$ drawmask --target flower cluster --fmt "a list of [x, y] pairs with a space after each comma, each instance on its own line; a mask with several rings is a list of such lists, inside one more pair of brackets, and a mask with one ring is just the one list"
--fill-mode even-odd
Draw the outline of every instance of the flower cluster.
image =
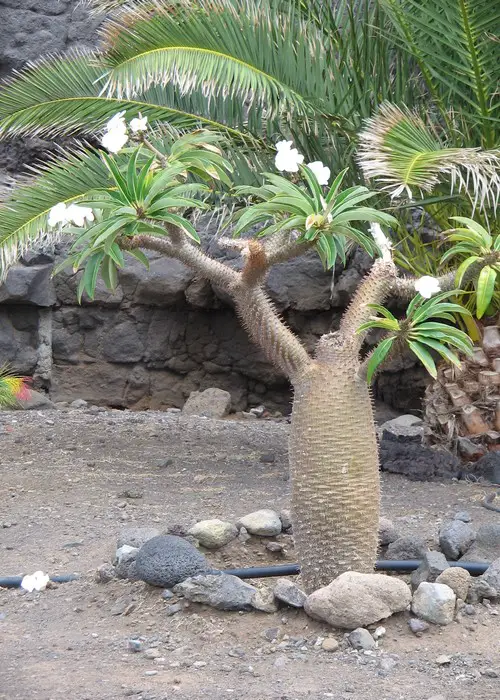
[[424, 276], [415, 281], [415, 290], [423, 297], [427, 299], [431, 298], [435, 294], [441, 291], [439, 280], [431, 276]]
[[[107, 149], [111, 153], [118, 153], [128, 141], [129, 137], [127, 131], [127, 125], [124, 118], [125, 111], [121, 111], [108, 121], [105, 128], [105, 132], [101, 141], [101, 145]], [[131, 120], [129, 126], [132, 132], [135, 133], [146, 130], [148, 118], [139, 114], [139, 116]]]
[[33, 574], [24, 576], [21, 582], [21, 587], [25, 590], [31, 593], [33, 590], [40, 591], [45, 590], [46, 587], [50, 579], [50, 577], [41, 571], [37, 571]]
[[86, 224], [84, 223], [94, 221], [94, 214], [91, 208], [79, 206], [75, 204], [68, 206], [63, 202], [61, 202], [50, 209], [48, 220], [48, 226], [53, 227], [59, 225], [62, 227], [72, 222], [75, 226], [82, 227]]
[[[293, 148], [293, 141], [278, 141], [276, 145], [277, 154], [275, 158], [275, 167], [281, 172], [285, 171], [294, 173], [299, 171], [299, 165], [303, 164], [304, 160], [304, 156], [298, 152], [297, 148]], [[320, 161], [315, 161], [307, 164], [307, 166], [315, 175], [320, 185], [327, 185], [332, 171]]]

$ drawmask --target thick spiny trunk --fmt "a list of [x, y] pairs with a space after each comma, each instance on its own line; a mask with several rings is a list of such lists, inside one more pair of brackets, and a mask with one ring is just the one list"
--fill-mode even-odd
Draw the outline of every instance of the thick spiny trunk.
[[370, 395], [366, 382], [356, 377], [353, 367], [340, 360], [326, 363], [314, 362], [296, 383], [289, 448], [292, 489], [292, 510], [295, 545], [301, 567], [303, 584], [308, 593], [330, 583], [335, 577], [346, 571], [373, 572], [377, 554], [380, 489], [377, 443]]

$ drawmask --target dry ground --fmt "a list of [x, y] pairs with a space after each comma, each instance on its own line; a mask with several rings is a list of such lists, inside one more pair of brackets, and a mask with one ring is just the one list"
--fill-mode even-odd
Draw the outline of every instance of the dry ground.
[[[243, 700], [323, 700], [409, 700], [492, 700], [500, 695], [500, 608], [477, 606], [477, 613], [445, 628], [433, 628], [418, 639], [408, 629], [406, 613], [386, 622], [387, 634], [374, 657], [349, 650], [341, 632], [327, 629], [299, 612], [284, 609], [275, 615], [222, 613], [195, 605], [169, 618], [159, 590], [122, 581], [102, 585], [93, 581], [94, 568], [111, 558], [118, 533], [125, 525], [187, 526], [206, 516], [233, 519], [259, 507], [287, 507], [286, 423], [258, 421], [212, 421], [162, 413], [94, 412], [87, 410], [54, 411], [0, 413], [0, 521], [9, 527], [0, 528], [0, 577], [43, 570], [51, 574], [80, 572], [82, 579], [39, 594], [23, 594], [18, 590], [0, 589], [0, 698], [4, 700], [107, 700], [130, 697], [134, 700], [186, 700], [236, 698]], [[459, 510], [469, 509], [475, 526], [500, 518], [478, 505], [482, 488], [461, 483], [412, 483], [399, 476], [383, 475], [383, 512], [395, 521], [402, 534], [423, 533], [432, 545], [441, 519]], [[255, 539], [244, 546], [238, 543], [212, 559], [215, 566], [245, 566], [272, 561], [262, 542]], [[127, 651], [127, 639], [142, 636], [145, 648], [158, 648], [163, 661], [148, 660], [144, 654]], [[340, 652], [328, 653], [313, 645], [317, 639], [331, 633], [341, 642]], [[267, 640], [264, 631], [279, 627], [278, 641], [290, 637], [285, 648]], [[124, 595], [130, 614], [112, 615], [113, 605]], [[132, 500], [120, 495], [125, 490], [143, 490], [143, 498]], [[442, 653], [451, 656], [451, 663], [440, 666], [434, 660]]]

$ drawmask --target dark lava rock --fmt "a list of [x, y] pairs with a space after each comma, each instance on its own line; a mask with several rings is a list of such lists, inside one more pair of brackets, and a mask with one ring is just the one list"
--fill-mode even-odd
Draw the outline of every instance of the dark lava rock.
[[184, 539], [173, 535], [160, 535], [149, 540], [141, 547], [137, 555], [135, 570], [140, 579], [151, 585], [167, 588], [171, 588], [188, 578], [202, 573], [206, 573], [211, 570], [204, 556], [191, 544]]
[[408, 535], [399, 538], [389, 545], [387, 549], [386, 558], [390, 560], [422, 560], [429, 549], [422, 537]]
[[480, 476], [495, 484], [500, 484], [500, 453], [497, 451], [493, 451], [480, 458], [475, 464], [473, 470], [473, 474], [478, 477]]
[[380, 446], [380, 460], [381, 470], [404, 475], [411, 480], [422, 481], [443, 478], [451, 478], [458, 475], [460, 470], [460, 463], [458, 459], [449, 453], [441, 450], [434, 450], [418, 444], [409, 442], [398, 442], [390, 440], [382, 439]]

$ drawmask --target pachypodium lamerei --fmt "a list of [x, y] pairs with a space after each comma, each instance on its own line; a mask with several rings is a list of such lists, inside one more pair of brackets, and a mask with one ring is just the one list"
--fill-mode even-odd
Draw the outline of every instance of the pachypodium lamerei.
[[[384, 232], [397, 223], [393, 217], [366, 204], [375, 194], [362, 185], [342, 190], [343, 172], [330, 181], [330, 170], [321, 162], [306, 164], [291, 142], [278, 143], [276, 167], [292, 177], [265, 172], [261, 186], [231, 189], [230, 168], [219, 147], [219, 137], [202, 130], [174, 139], [148, 129], [146, 120], [138, 118], [128, 125], [122, 112], [108, 123], [102, 142], [108, 153], [86, 149], [67, 156], [66, 161], [49, 165], [34, 184], [15, 191], [10, 204], [11, 227], [21, 232], [16, 238], [0, 235], [0, 256], [4, 272], [26, 247], [32, 246], [39, 237], [71, 236], [74, 240], [65, 263], [81, 273], [78, 294], [93, 297], [99, 272], [110, 290], [116, 286], [129, 254], [148, 266], [146, 251], [155, 251], [178, 260], [232, 295], [238, 315], [254, 342], [262, 348], [268, 359], [288, 377], [295, 389], [290, 438], [290, 461], [295, 545], [306, 591], [316, 590], [346, 570], [373, 571], [377, 552], [380, 490], [378, 451], [369, 384], [384, 361], [407, 345], [432, 373], [435, 369], [432, 350], [454, 364], [459, 361], [451, 348], [470, 353], [469, 337], [449, 324], [463, 308], [446, 300], [453, 287], [453, 275], [436, 279], [401, 279], [392, 260], [390, 240]], [[339, 260], [344, 262], [350, 246], [359, 245], [376, 258], [369, 274], [361, 283], [337, 330], [320, 337], [313, 357], [279, 316], [265, 292], [266, 275], [272, 266], [315, 250], [328, 270]], [[238, 249], [244, 261], [240, 271], [214, 259], [202, 250], [192, 213], [209, 209], [215, 193], [222, 191], [240, 204], [233, 218], [233, 238], [220, 238], [218, 244]], [[63, 201], [51, 202], [47, 185], [63, 173], [78, 173], [78, 193], [73, 189]], [[392, 295], [411, 299], [406, 318], [398, 321], [382, 304]], [[371, 354], [362, 356], [366, 335], [374, 327], [387, 334]], [[25, 203], [33, 201], [33, 192], [46, 197], [37, 219]]]

